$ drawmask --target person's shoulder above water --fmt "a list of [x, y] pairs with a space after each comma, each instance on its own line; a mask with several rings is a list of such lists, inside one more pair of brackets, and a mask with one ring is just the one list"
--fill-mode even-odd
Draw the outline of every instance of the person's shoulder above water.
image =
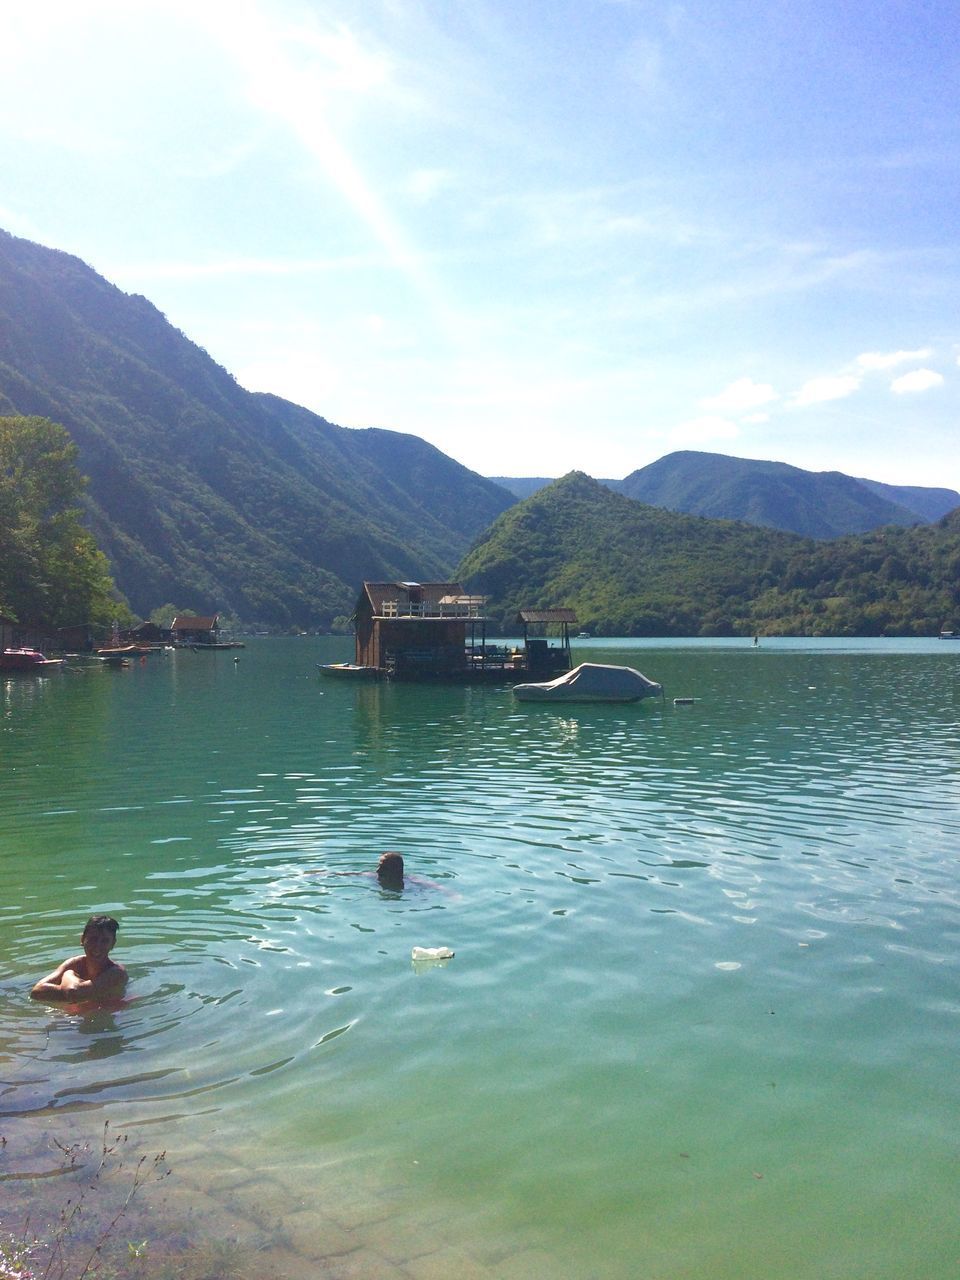
[[114, 947], [119, 926], [114, 917], [96, 914], [88, 919], [81, 935], [83, 954], [71, 957], [63, 962], [50, 974], [35, 984], [30, 993], [32, 999], [57, 1003], [109, 999], [122, 995], [127, 983], [127, 974], [124, 966], [110, 959], [109, 953]]

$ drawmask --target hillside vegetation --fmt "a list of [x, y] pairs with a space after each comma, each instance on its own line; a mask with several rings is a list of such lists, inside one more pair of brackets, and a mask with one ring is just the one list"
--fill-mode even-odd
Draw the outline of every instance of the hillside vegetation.
[[864, 535], [823, 542], [736, 522], [686, 516], [647, 506], [610, 490], [575, 471], [505, 512], [462, 562], [458, 572], [473, 589], [491, 595], [497, 618], [509, 631], [519, 608], [566, 604], [576, 609], [581, 626], [598, 635], [655, 636], [750, 634], [849, 635], [921, 635], [934, 633], [960, 610], [960, 511], [934, 525], [909, 528], [891, 526]]
[[118, 586], [141, 616], [169, 600], [202, 613], [224, 611], [243, 619], [282, 626], [324, 626], [351, 609], [361, 579], [446, 578], [471, 541], [513, 500], [510, 494], [415, 437], [383, 430], [350, 431], [276, 397], [249, 393], [144, 298], [124, 294], [75, 257], [0, 233], [0, 414], [42, 416], [64, 425], [78, 449], [79, 467], [90, 479], [84, 502], [90, 529], [109, 559]]

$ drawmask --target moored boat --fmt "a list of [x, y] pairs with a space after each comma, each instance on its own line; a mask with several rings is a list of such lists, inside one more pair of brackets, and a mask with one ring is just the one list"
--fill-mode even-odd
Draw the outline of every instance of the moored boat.
[[8, 648], [0, 652], [0, 672], [31, 672], [41, 674], [50, 672], [62, 668], [65, 660], [47, 658], [41, 651], [29, 648]]
[[133, 644], [126, 645], [114, 645], [101, 647], [96, 650], [97, 657], [107, 661], [118, 662], [123, 659], [128, 659], [140, 656], [142, 651], [140, 646]]
[[317, 664], [321, 675], [361, 680], [366, 679], [375, 679], [379, 678], [380, 673], [376, 667], [360, 665], [348, 662], [341, 663]]
[[662, 696], [662, 686], [631, 667], [589, 663], [584, 663], [552, 681], [514, 685], [513, 694], [519, 701], [540, 702], [589, 702], [622, 703], [635, 702], [645, 697]]

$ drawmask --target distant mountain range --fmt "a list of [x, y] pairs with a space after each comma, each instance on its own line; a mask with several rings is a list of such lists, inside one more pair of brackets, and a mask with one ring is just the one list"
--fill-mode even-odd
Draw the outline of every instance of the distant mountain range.
[[78, 446], [80, 468], [90, 477], [87, 518], [121, 590], [141, 617], [163, 605], [283, 627], [325, 627], [346, 621], [362, 580], [459, 579], [490, 595], [495, 615], [509, 629], [519, 606], [574, 604], [587, 627], [603, 634], [727, 634], [747, 629], [820, 634], [925, 634], [960, 612], [960, 512], [940, 518], [960, 501], [955, 491], [899, 486], [704, 453], [673, 453], [619, 481], [597, 482], [578, 472], [555, 482], [482, 478], [415, 436], [379, 429], [347, 430], [277, 396], [249, 393], [144, 298], [124, 294], [76, 258], [0, 232], [0, 415], [38, 415], [62, 424]]
[[[848, 476], [838, 472], [811, 472], [779, 462], [757, 461], [698, 451], [677, 451], [619, 480], [603, 479], [599, 483], [636, 500], [671, 511], [720, 519], [731, 519], [820, 539], [864, 532], [885, 525], [908, 525], [936, 520], [960, 504], [960, 493], [949, 489], [897, 486]], [[552, 482], [541, 478], [494, 477], [496, 482], [522, 500]]]
[[323, 626], [351, 611], [361, 579], [446, 578], [469, 544], [512, 500], [511, 495], [415, 436], [384, 430], [347, 430], [278, 397], [249, 393], [143, 297], [126, 295], [75, 257], [0, 232], [0, 414], [42, 415], [64, 425], [80, 449], [80, 467], [89, 477], [89, 523], [133, 609], [143, 615], [167, 602], [203, 613], [220, 611], [275, 625]]

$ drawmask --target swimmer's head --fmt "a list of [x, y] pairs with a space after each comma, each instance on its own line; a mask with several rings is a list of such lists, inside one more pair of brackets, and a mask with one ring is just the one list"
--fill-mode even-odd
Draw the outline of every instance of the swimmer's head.
[[106, 915], [96, 915], [89, 918], [84, 927], [81, 937], [81, 944], [87, 957], [96, 960], [104, 960], [115, 945], [118, 925], [114, 918]]
[[401, 854], [394, 852], [385, 852], [379, 859], [377, 870], [377, 877], [382, 886], [393, 889], [402, 889], [404, 882], [404, 863]]
[[91, 933], [110, 933], [115, 941], [119, 926], [116, 919], [107, 915], [94, 915], [89, 918], [84, 926], [81, 937], [81, 941], [85, 940]]

